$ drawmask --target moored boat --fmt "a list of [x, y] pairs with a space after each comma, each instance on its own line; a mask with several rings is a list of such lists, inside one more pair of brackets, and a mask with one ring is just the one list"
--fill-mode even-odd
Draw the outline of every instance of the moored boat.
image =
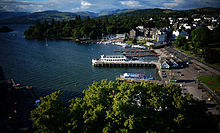
[[148, 80], [153, 80], [153, 77], [150, 76], [152, 75], [148, 76], [144, 74], [139, 74], [129, 73], [125, 73], [122, 75], [120, 75], [120, 78], [125, 79], [130, 79], [128, 80], [135, 79]]

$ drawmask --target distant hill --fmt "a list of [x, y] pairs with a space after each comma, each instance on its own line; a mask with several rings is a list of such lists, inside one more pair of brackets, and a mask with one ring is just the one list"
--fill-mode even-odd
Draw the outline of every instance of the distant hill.
[[89, 11], [81, 12], [74, 12], [76, 13], [68, 12], [62, 12], [54, 10], [40, 12], [30, 13], [21, 12], [15, 13], [9, 12], [11, 13], [4, 12], [0, 12], [0, 17], [1, 19], [0, 24], [28, 24], [35, 23], [36, 19], [41, 21], [46, 20], [51, 21], [49, 20], [55, 19], [55, 21], [70, 20], [75, 18], [75, 16], [80, 15], [81, 17], [85, 17], [89, 16], [93, 18], [96, 17], [109, 16], [107, 15], [116, 16], [123, 16], [136, 15], [147, 16], [145, 15], [152, 16], [158, 15], [165, 16], [174, 16], [178, 17], [185, 16], [190, 16], [194, 14], [200, 14], [204, 15], [206, 14], [210, 15], [219, 16], [220, 12], [220, 8], [213, 8], [208, 7], [204, 8], [200, 8], [188, 10], [181, 10], [161, 9], [157, 8], [153, 9], [129, 9], [106, 11], [101, 11], [100, 13], [88, 12]]
[[116, 9], [118, 10], [106, 10], [102, 11], [97, 15], [100, 16], [104, 16], [109, 15], [116, 14], [121, 11], [124, 11], [122, 10]]
[[30, 14], [31, 13], [25, 12], [7, 12], [3, 11], [5, 12], [0, 12], [0, 20], [11, 18], [11, 17], [22, 16]]
[[[79, 15], [82, 17], [86, 17], [88, 16], [93, 17], [97, 17], [98, 15], [98, 14], [91, 12], [78, 12], [74, 13], [68, 12], [61, 12], [54, 10], [50, 10], [48, 11], [38, 12], [32, 13], [28, 13], [26, 14], [13, 17], [9, 17], [0, 21], [1, 24], [15, 24], [13, 23], [20, 24], [28, 24], [35, 23], [36, 20], [45, 21], [43, 20], [51, 21], [53, 18], [56, 21], [68, 20], [75, 19], [76, 16]], [[5, 15], [3, 14], [2, 14], [3, 17]], [[1, 15], [1, 12], [0, 14]]]
[[132, 12], [140, 9], [121, 9], [123, 10], [118, 9], [116, 10], [102, 11], [97, 15], [99, 16], [103, 16], [112, 15], [116, 15], [122, 13], [127, 13]]
[[216, 8], [207, 7], [203, 8], [199, 8], [188, 10], [179, 10], [163, 9], [156, 8], [152, 9], [145, 9], [127, 10], [120, 12], [119, 12], [113, 15], [123, 16], [132, 15], [147, 15], [145, 14], [152, 15], [177, 15], [175, 16], [182, 15], [188, 15], [197, 14], [201, 14], [205, 15], [207, 14], [211, 15], [210, 14], [218, 16], [220, 13], [220, 8]]
[[82, 16], [80, 17], [84, 17], [88, 16], [92, 18], [100, 16], [98, 14], [98, 13], [91, 12], [85, 11], [83, 12], [75, 12], [75, 14]]

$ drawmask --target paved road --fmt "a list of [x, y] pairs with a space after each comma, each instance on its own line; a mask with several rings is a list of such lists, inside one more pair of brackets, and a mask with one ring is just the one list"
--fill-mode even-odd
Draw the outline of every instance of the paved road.
[[209, 101], [208, 93], [207, 91], [200, 89], [198, 89], [198, 84], [197, 77], [204, 75], [213, 75], [220, 74], [218, 70], [214, 69], [203, 63], [195, 59], [190, 57], [184, 53], [176, 49], [168, 47], [165, 48], [161, 50], [164, 52], [168, 51], [168, 56], [170, 54], [184, 61], [188, 61], [192, 62], [187, 67], [179, 69], [164, 70], [161, 72], [166, 73], [167, 77], [162, 79], [164, 80], [164, 82], [168, 83], [170, 78], [175, 77], [182, 82], [178, 83], [176, 83], [183, 87], [183, 93], [187, 93], [187, 92], [193, 95], [194, 98], [201, 100], [205, 100], [207, 105], [209, 105], [207, 110], [213, 114], [220, 114], [220, 112], [216, 105], [213, 101]]

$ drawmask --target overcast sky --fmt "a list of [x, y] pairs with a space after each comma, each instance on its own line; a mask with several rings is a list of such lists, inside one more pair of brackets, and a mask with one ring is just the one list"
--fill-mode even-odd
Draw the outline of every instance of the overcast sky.
[[204, 7], [216, 7], [220, 8], [220, 0], [0, 0], [0, 11], [9, 11], [24, 12], [22, 11], [29, 12], [35, 12], [49, 10], [54, 10], [70, 12], [86, 11], [99, 12], [105, 10], [126, 9], [139, 9], [158, 8], [162, 8], [177, 9], [181, 10], [188, 9]]

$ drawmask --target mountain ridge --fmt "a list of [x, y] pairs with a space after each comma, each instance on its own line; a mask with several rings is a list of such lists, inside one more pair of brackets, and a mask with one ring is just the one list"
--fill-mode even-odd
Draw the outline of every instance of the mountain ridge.
[[28, 24], [35, 23], [36, 19], [41, 21], [46, 20], [50, 21], [53, 19], [56, 21], [68, 20], [75, 19], [75, 17], [79, 15], [83, 18], [88, 16], [92, 18], [106, 16], [119, 16], [138, 15], [147, 15], [145, 14], [157, 15], [166, 14], [164, 15], [174, 14], [174, 15], [179, 13], [186, 14], [206, 13], [219, 14], [220, 14], [220, 8], [205, 7], [203, 8], [198, 8], [187, 10], [182, 10], [162, 9], [158, 8], [150, 9], [121, 9], [106, 11], [102, 11], [99, 13], [91, 12], [87, 11], [79, 12], [62, 12], [55, 10], [50, 10], [39, 12], [30, 13], [24, 12], [11, 12], [11, 15], [10, 12], [0, 12], [1, 21], [0, 22], [2, 24]]

